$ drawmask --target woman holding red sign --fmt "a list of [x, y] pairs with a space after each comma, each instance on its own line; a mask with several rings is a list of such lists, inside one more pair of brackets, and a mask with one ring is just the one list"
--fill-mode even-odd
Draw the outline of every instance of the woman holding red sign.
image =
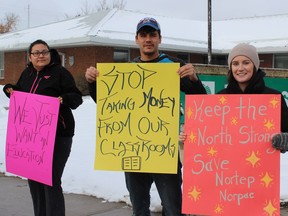
[[[233, 48], [229, 54], [228, 59], [228, 64], [229, 68], [228, 75], [228, 84], [226, 88], [217, 93], [220, 94], [281, 94], [281, 132], [288, 132], [288, 109], [284, 98], [281, 92], [266, 86], [264, 81], [265, 73], [259, 68], [260, 64], [259, 56], [255, 47], [251, 45], [243, 43], [240, 43]], [[280, 134], [282, 135], [277, 135], [272, 141], [273, 147], [283, 152], [288, 151], [288, 135], [284, 133]]]

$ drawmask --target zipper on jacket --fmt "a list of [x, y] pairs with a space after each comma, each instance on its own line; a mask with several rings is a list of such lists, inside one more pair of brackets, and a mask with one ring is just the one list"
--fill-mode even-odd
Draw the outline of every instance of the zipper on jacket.
[[35, 79], [30, 90], [30, 93], [35, 93], [42, 78], [39, 78], [39, 73], [37, 70], [37, 74]]
[[66, 126], [64, 117], [59, 113], [59, 119], [62, 124], [64, 128], [65, 130], [66, 128]]

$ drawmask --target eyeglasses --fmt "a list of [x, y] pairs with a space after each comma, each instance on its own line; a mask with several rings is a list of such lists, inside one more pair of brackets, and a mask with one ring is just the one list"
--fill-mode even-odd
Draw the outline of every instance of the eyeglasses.
[[50, 53], [50, 51], [46, 50], [42, 51], [43, 52], [36, 51], [32, 53], [31, 51], [30, 55], [31, 54], [35, 57], [39, 57], [42, 53], [42, 56], [48, 56]]

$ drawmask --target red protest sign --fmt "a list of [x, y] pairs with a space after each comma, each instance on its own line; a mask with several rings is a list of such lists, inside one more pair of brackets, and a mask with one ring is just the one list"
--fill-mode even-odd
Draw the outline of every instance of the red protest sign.
[[186, 96], [185, 117], [185, 130], [187, 137], [184, 146], [183, 202], [182, 212], [188, 214], [232, 216], [249, 216], [262, 215], [273, 216], [280, 215], [280, 153], [272, 148], [271, 141], [272, 136], [280, 131], [280, 116], [281, 100], [280, 95], [212, 95]]

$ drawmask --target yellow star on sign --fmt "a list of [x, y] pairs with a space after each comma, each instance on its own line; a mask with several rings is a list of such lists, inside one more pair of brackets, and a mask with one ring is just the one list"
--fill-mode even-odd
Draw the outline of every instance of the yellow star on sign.
[[267, 130], [270, 130], [274, 128], [274, 124], [272, 120], [270, 121], [271, 120], [266, 120], [265, 118], [264, 122], [264, 126], [265, 126]]
[[273, 180], [273, 178], [268, 175], [270, 174], [266, 172], [265, 174], [261, 179], [261, 180], [264, 184], [267, 189]]
[[220, 102], [220, 104], [224, 104], [228, 101], [227, 100], [225, 96], [221, 96], [219, 100]]
[[208, 155], [213, 156], [215, 156], [217, 154], [217, 150], [214, 149], [214, 147], [212, 147], [208, 149]]
[[189, 107], [187, 113], [188, 119], [190, 119], [192, 115], [193, 111], [192, 113], [191, 107]]
[[196, 140], [196, 136], [192, 131], [189, 136], [190, 143], [194, 143]]
[[278, 99], [274, 97], [273, 99], [268, 102], [272, 105], [273, 109], [274, 108], [278, 107], [279, 101]]
[[237, 117], [232, 117], [231, 122], [232, 125], [237, 125], [238, 123]]
[[192, 191], [191, 189], [188, 193], [189, 198], [193, 198], [194, 202], [195, 201], [199, 200], [201, 192], [200, 190], [197, 190], [196, 186], [194, 186]]
[[277, 208], [274, 207], [270, 199], [269, 202], [266, 206], [265, 205], [264, 211], [268, 213], [267, 214], [270, 216], [273, 216], [275, 211], [277, 211]]
[[245, 159], [249, 162], [250, 162], [250, 163], [254, 168], [255, 166], [258, 162], [260, 159], [255, 153], [254, 151], [253, 151], [250, 156]]
[[223, 207], [219, 204], [217, 204], [215, 210], [213, 211], [217, 214], [219, 214], [223, 213]]

